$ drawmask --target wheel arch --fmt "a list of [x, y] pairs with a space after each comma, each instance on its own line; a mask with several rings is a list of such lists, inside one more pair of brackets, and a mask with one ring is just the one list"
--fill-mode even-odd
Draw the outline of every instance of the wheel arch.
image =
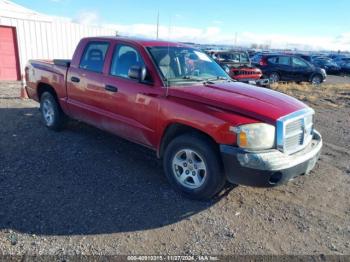
[[47, 92], [51, 93], [54, 97], [57, 103], [59, 104], [59, 103], [58, 99], [57, 94], [54, 88], [49, 84], [41, 82], [39, 82], [37, 86], [37, 94], [39, 101], [40, 102], [42, 94], [45, 92]]
[[168, 124], [162, 133], [161, 139], [158, 147], [157, 154], [158, 158], [162, 158], [164, 154], [164, 152], [167, 146], [174, 138], [184, 134], [195, 134], [205, 139], [215, 147], [219, 150], [219, 147], [214, 138], [206, 132], [196, 127], [195, 127], [185, 124], [177, 122], [173, 122]]
[[313, 78], [313, 77], [318, 76], [320, 76], [322, 82], [324, 79], [324, 78], [320, 72], [314, 72], [314, 74], [313, 72], [309, 78], [309, 82], [311, 82]]

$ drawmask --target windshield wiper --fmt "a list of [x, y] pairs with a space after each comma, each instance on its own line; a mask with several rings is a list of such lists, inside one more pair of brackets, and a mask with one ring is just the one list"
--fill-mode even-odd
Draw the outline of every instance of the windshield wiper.
[[185, 76], [181, 78], [185, 80], [189, 80], [198, 81], [199, 82], [204, 80], [204, 79], [197, 77], [189, 76]]
[[169, 81], [170, 82], [180, 82], [186, 80], [194, 81], [196, 82], [200, 82], [204, 80], [205, 80], [205, 79], [189, 76], [183, 76], [185, 77], [171, 78], [164, 78], [163, 80], [167, 82]]
[[214, 84], [214, 81], [225, 81], [229, 82], [233, 81], [229, 79], [226, 77], [218, 76], [215, 78], [214, 78], [204, 79], [206, 80], [202, 83], [207, 84]]

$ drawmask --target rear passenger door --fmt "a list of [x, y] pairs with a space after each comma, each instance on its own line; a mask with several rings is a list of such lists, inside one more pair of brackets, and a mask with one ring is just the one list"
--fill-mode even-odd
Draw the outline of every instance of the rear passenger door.
[[105, 100], [108, 99], [103, 81], [104, 79], [103, 73], [105, 65], [104, 64], [110, 44], [108, 41], [91, 41], [86, 44], [79, 63], [76, 67], [70, 67], [67, 77], [67, 82], [68, 104], [71, 115], [76, 119], [95, 125], [99, 126], [101, 121], [101, 116], [104, 115], [105, 104]]
[[278, 70], [280, 75], [280, 79], [283, 81], [284, 80], [288, 80], [292, 79], [293, 75], [291, 63], [291, 57], [287, 56], [279, 56], [278, 59]]

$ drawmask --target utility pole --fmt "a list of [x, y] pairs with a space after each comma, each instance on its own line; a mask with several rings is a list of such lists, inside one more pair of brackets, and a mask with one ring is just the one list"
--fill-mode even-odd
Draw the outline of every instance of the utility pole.
[[159, 11], [158, 9], [157, 17], [157, 21], [156, 34], [156, 39], [159, 39]]

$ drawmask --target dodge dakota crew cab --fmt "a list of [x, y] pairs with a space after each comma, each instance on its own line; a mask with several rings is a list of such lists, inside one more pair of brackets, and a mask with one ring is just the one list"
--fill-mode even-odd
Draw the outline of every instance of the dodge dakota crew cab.
[[182, 44], [168, 42], [116, 37], [96, 37], [82, 39], [77, 47], [72, 60], [31, 60], [26, 67], [26, 90], [30, 98], [39, 102], [43, 123], [50, 129], [59, 130], [63, 127], [67, 116], [87, 123], [154, 150], [163, 163], [165, 173], [170, 183], [177, 189], [189, 197], [197, 199], [207, 199], [212, 197], [222, 189], [226, 181], [237, 184], [265, 187], [274, 186], [288, 181], [299, 175], [307, 174], [313, 169], [321, 151], [322, 141], [320, 134], [314, 129], [314, 110], [298, 100], [278, 92], [233, 81], [223, 69], [205, 53]]

